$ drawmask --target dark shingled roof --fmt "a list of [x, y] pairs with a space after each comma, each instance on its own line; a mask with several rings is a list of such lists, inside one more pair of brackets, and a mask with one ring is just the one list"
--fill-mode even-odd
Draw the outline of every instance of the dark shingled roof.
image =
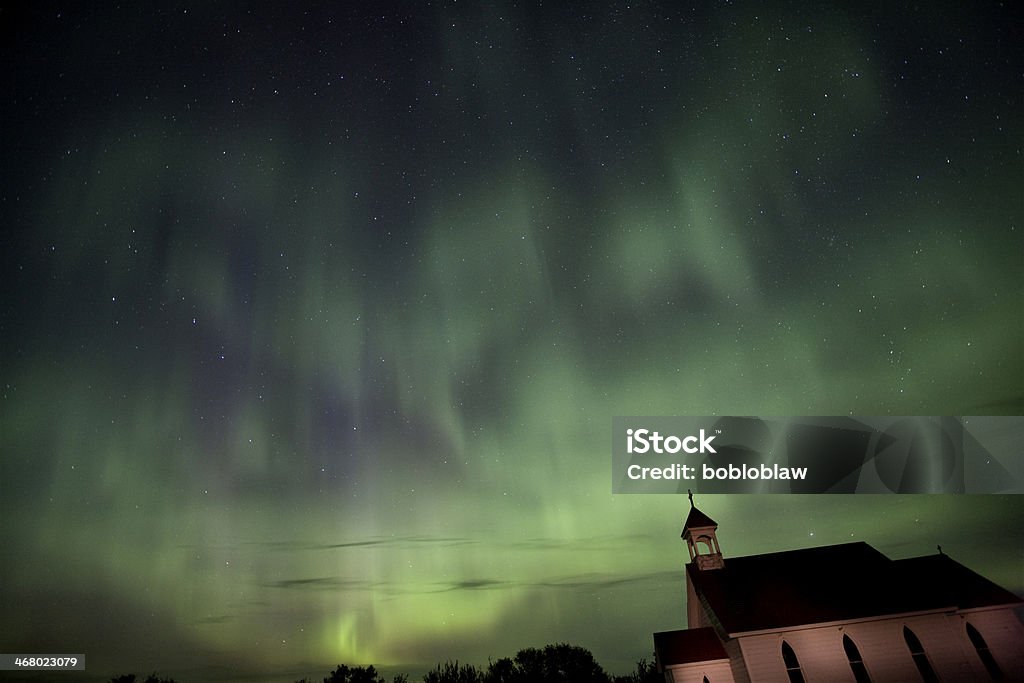
[[935, 597], [936, 601], [954, 604], [961, 609], [968, 609], [1010, 604], [1024, 604], [1020, 597], [978, 574], [943, 553], [892, 561], [906, 586], [913, 585], [920, 591]]
[[717, 523], [700, 510], [692, 506], [684, 523], [683, 536], [687, 528], [713, 527], [717, 528]]
[[692, 563], [686, 567], [694, 587], [729, 634], [946, 608], [969, 608], [1023, 604], [1020, 598], [944, 555], [936, 555], [893, 561], [863, 541], [830, 546], [726, 559], [723, 568], [701, 571]]
[[725, 659], [729, 657], [713, 628], [703, 628], [654, 633], [655, 649], [659, 664], [663, 667], [671, 665]]

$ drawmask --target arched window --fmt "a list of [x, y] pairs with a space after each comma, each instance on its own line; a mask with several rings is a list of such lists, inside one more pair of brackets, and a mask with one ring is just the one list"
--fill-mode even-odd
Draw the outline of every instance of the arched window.
[[703, 676], [703, 683], [710, 683], [710, 682], [707, 676]]
[[922, 645], [916, 635], [906, 625], [903, 630], [903, 635], [914, 662], [925, 683], [939, 683], [939, 679], [928, 660]]
[[859, 651], [856, 645], [849, 636], [844, 634], [843, 639], [843, 646], [851, 668], [857, 683], [871, 683], [871, 680]]
[[986, 642], [980, 633], [968, 622], [966, 628], [968, 636], [993, 681], [999, 681], [1003, 680], [1003, 675]]
[[790, 683], [804, 683], [804, 678], [802, 674], [799, 662], [795, 653], [791, 646], [783, 640], [781, 649], [784, 662]]

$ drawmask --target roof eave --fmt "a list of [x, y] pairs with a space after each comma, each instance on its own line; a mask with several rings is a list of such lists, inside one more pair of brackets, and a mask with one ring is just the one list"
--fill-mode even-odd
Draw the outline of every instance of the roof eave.
[[[802, 624], [745, 631], [728, 631], [728, 637], [733, 638], [738, 638], [786, 632], [835, 627], [852, 624], [859, 623], [893, 619], [901, 619], [911, 617], [955, 613], [965, 611], [955, 606], [951, 606], [914, 611], [862, 617], [806, 624]], [[1005, 607], [999, 606], [992, 609]]]

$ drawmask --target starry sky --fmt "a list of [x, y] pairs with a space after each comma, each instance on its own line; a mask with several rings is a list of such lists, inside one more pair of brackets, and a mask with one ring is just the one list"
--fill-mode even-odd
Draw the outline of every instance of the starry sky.
[[[685, 627], [682, 527], [686, 497], [611, 495], [611, 418], [616, 415], [1013, 415], [1024, 406], [1024, 221], [1020, 37], [1008, 4], [794, 3], [524, 3], [496, 1], [261, 5], [225, 2], [0, 6], [0, 155], [0, 652], [84, 652], [90, 676], [158, 670], [187, 681], [322, 676], [340, 662], [415, 673], [449, 658], [478, 663], [563, 640], [587, 647], [607, 670], [622, 673], [653, 650], [651, 632]], [[1024, 592], [1024, 500], [1019, 496], [707, 496], [696, 501], [715, 520], [725, 557], [861, 539], [895, 558], [933, 552], [935, 546], [1018, 593]]]

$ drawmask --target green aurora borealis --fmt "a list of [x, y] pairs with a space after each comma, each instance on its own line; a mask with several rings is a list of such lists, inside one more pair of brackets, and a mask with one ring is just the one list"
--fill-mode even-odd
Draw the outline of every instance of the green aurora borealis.
[[[696, 10], [664, 4], [582, 6], [458, 3], [254, 9], [227, 3], [172, 3], [162, 8], [2, 9], [4, 77], [0, 340], [0, 652], [84, 652], [91, 677], [156, 670], [183, 680], [323, 675], [339, 662], [415, 672], [449, 658], [478, 663], [563, 640], [589, 648], [605, 668], [620, 673], [652, 650], [651, 632], [685, 626], [681, 525], [688, 504], [684, 496], [612, 496], [609, 472], [612, 415], [1020, 415], [1024, 382], [1021, 60], [1008, 7], [878, 8], [727, 2]], [[896, 558], [943, 550], [1019, 594], [1024, 590], [1024, 499], [1018, 496], [706, 496], [697, 503], [718, 522], [725, 556], [860, 539]]]

